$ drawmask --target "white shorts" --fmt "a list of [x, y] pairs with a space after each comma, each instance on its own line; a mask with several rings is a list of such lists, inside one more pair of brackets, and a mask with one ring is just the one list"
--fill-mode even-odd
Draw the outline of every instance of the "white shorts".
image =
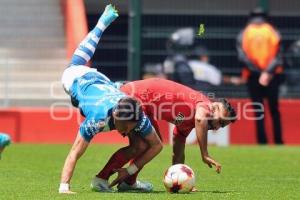
[[81, 77], [86, 74], [90, 72], [97, 72], [97, 70], [84, 65], [72, 65], [64, 70], [61, 81], [62, 81], [63, 86], [66, 92], [69, 94], [70, 89], [75, 79]]

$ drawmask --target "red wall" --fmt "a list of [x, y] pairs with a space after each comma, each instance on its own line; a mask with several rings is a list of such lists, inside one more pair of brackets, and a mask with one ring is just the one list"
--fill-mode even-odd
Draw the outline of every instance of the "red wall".
[[[79, 124], [82, 119], [76, 109], [56, 109], [52, 111], [48, 108], [12, 108], [0, 110], [0, 132], [4, 132], [9, 133], [15, 142], [38, 143], [72, 143], [78, 131]], [[282, 116], [283, 132], [283, 137], [286, 144], [300, 144], [300, 135], [298, 132], [298, 121], [300, 114], [300, 100], [281, 100], [280, 104], [280, 108]], [[230, 144], [255, 144], [256, 142], [254, 121], [245, 119], [241, 113], [248, 100], [232, 99], [231, 102], [237, 109], [240, 119], [230, 126]], [[101, 143], [127, 143], [127, 139], [122, 137], [115, 131], [107, 133], [99, 133], [92, 142]], [[160, 121], [159, 125], [163, 134], [163, 139], [165, 143], [169, 142], [169, 127], [166, 122]], [[270, 116], [268, 112], [266, 117], [268, 137], [269, 141], [273, 142], [270, 121]]]
[[[30, 108], [18, 108], [14, 109], [10, 109], [0, 110], [0, 132], [4, 132], [10, 134], [14, 142], [37, 143], [72, 143], [74, 140], [78, 131], [79, 124], [81, 120], [80, 114], [74, 109], [69, 110], [67, 109], [56, 109], [52, 113], [50, 109]], [[93, 140], [93, 142], [102, 143], [127, 143], [127, 139], [124, 138], [115, 131], [108, 133], [102, 133], [97, 135]], [[52, 119], [55, 118], [56, 120]]]
[[[282, 122], [283, 134], [283, 139], [286, 144], [300, 144], [300, 134], [298, 130], [298, 124], [300, 113], [300, 100], [291, 100], [285, 99], [280, 101], [280, 109]], [[247, 120], [241, 115], [239, 120], [230, 126], [230, 144], [255, 144], [256, 142], [255, 129], [256, 131], [255, 125], [255, 121], [251, 120]], [[268, 112], [265, 112], [265, 122], [266, 126], [267, 136], [269, 143], [273, 143], [273, 135], [272, 131], [270, 114], [268, 109], [268, 105], [266, 104], [265, 110]], [[238, 107], [242, 108], [249, 100], [231, 99], [232, 105], [242, 112], [240, 108]]]

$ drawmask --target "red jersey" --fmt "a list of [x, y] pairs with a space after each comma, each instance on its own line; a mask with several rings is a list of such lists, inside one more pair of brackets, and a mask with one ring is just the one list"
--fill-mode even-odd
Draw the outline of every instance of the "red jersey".
[[211, 101], [203, 94], [190, 88], [172, 81], [167, 80], [158, 78], [149, 79], [131, 82], [126, 84], [121, 87], [121, 91], [130, 96], [137, 98], [141, 103], [144, 111], [151, 121], [154, 127], [157, 129], [157, 125], [156, 120], [164, 120], [174, 124], [176, 126], [174, 130], [174, 134], [179, 134], [186, 137], [191, 131], [195, 126], [195, 113], [197, 104], [201, 103], [204, 107], [210, 111], [210, 107]]

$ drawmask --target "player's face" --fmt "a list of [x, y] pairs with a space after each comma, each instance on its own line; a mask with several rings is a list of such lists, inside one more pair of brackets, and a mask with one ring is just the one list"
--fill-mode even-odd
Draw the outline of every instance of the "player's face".
[[211, 124], [212, 128], [210, 129], [217, 130], [222, 127], [222, 128], [228, 125], [231, 122], [228, 120], [226, 120], [228, 113], [223, 104], [218, 102], [214, 102], [216, 103], [213, 103], [213, 118]]
[[126, 136], [133, 130], [137, 123], [135, 122], [120, 120], [115, 119], [115, 127], [116, 129], [121, 135]]

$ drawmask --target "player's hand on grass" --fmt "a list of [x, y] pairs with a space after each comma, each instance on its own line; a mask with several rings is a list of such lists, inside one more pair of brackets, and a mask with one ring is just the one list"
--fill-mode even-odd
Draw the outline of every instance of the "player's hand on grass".
[[214, 166], [215, 166], [217, 174], [218, 173], [222, 172], [221, 171], [221, 165], [216, 161], [209, 156], [203, 156], [203, 162], [207, 164], [211, 169], [213, 165]]
[[118, 174], [117, 178], [111, 183], [109, 187], [112, 187], [118, 184], [119, 183], [123, 182], [129, 175], [129, 174], [126, 168], [118, 168], [120, 169], [116, 169], [113, 171], [118, 173]]
[[75, 194], [77, 193], [70, 190], [70, 185], [67, 183], [61, 183], [59, 187], [59, 193], [62, 194]]
[[67, 191], [59, 191], [60, 194], [75, 194], [77, 193], [69, 190]]

